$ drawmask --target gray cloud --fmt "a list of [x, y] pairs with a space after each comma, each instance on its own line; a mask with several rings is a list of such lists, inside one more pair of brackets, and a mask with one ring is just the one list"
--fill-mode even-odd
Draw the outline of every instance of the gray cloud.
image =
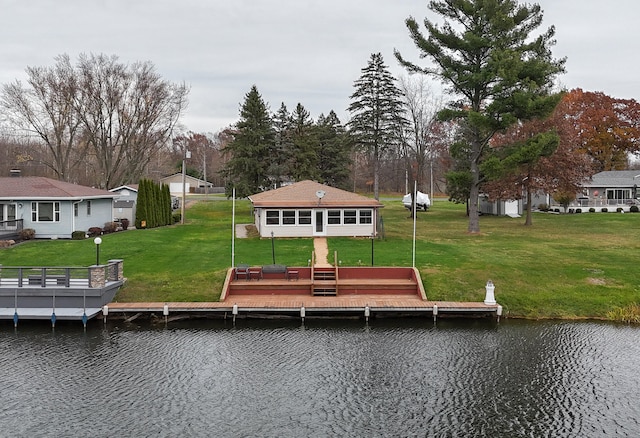
[[[404, 20], [410, 15], [421, 21], [428, 13], [425, 0], [233, 0], [188, 0], [184, 1], [152, 0], [0, 0], [1, 15], [0, 22], [0, 84], [25, 78], [24, 69], [28, 66], [53, 65], [55, 56], [67, 52], [74, 60], [81, 52], [117, 55], [122, 62], [152, 61], [165, 79], [175, 82], [186, 82], [191, 86], [190, 105], [182, 121], [187, 129], [200, 132], [215, 132], [236, 121], [240, 105], [251, 85], [255, 84], [273, 111], [283, 102], [291, 109], [300, 101], [314, 116], [334, 110], [345, 123], [350, 93], [371, 53], [380, 52], [395, 75], [405, 74], [392, 57], [396, 47], [409, 59], [420, 61], [406, 30]], [[580, 87], [591, 91], [602, 91], [615, 97], [638, 98], [640, 91], [634, 50], [640, 4], [633, 0], [618, 0], [606, 3], [594, 0], [544, 0], [539, 2], [545, 12], [544, 26], [556, 25], [557, 35], [556, 57], [567, 57], [567, 74], [559, 79], [566, 88]]]

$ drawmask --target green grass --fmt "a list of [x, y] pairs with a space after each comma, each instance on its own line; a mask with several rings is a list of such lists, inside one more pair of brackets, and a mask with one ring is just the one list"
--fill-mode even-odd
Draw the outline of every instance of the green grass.
[[[416, 265], [421, 272], [429, 300], [483, 301], [485, 282], [490, 279], [496, 284], [495, 297], [510, 316], [537, 318], [615, 318], [635, 309], [640, 301], [640, 288], [635, 271], [640, 264], [640, 214], [588, 213], [569, 215], [535, 214], [533, 227], [523, 227], [523, 219], [487, 216], [481, 217], [481, 235], [468, 234], [464, 206], [437, 200], [430, 212], [418, 213], [416, 232]], [[103, 236], [100, 258], [103, 263], [109, 259], [123, 259], [127, 283], [115, 299], [119, 301], [209, 301], [218, 299], [227, 269], [231, 266], [231, 201], [211, 201], [197, 203], [187, 211], [187, 224], [147, 230], [134, 230]], [[95, 263], [96, 251], [93, 240], [31, 241], [0, 251], [0, 264], [7, 266], [81, 266]], [[398, 201], [386, 202], [383, 210], [384, 238], [373, 241], [375, 266], [411, 266], [413, 221]], [[330, 259], [335, 250], [343, 266], [371, 265], [371, 238], [329, 238]], [[272, 263], [272, 239], [253, 238], [235, 240], [235, 262], [259, 265]], [[276, 262], [292, 266], [306, 266], [313, 248], [312, 239], [275, 239]], [[236, 223], [251, 223], [250, 205], [246, 200], [236, 203]]]

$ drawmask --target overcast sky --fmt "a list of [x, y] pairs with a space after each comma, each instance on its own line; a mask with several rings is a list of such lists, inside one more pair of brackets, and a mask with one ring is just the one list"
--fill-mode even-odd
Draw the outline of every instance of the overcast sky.
[[[273, 112], [283, 103], [291, 110], [300, 102], [310, 111], [313, 118], [334, 109], [344, 124], [348, 119], [347, 109], [354, 84], [372, 53], [380, 52], [395, 77], [406, 74], [394, 59], [393, 48], [398, 49], [406, 59], [422, 63], [403, 23], [409, 15], [422, 22], [425, 17], [436, 18], [427, 8], [427, 0], [62, 0], [0, 0], [0, 84], [25, 79], [26, 66], [52, 66], [56, 56], [67, 52], [74, 63], [80, 53], [116, 55], [124, 63], [151, 61], [164, 79], [174, 82], [186, 82], [190, 87], [189, 106], [181, 121], [187, 130], [199, 132], [216, 132], [238, 120], [239, 106], [254, 83]], [[569, 89], [579, 87], [589, 91], [601, 91], [614, 97], [640, 99], [640, 85], [638, 47], [640, 7], [639, 0], [539, 0], [544, 12], [543, 28], [555, 24], [557, 44], [553, 50], [555, 58], [567, 57], [567, 73], [560, 77], [560, 84]]]

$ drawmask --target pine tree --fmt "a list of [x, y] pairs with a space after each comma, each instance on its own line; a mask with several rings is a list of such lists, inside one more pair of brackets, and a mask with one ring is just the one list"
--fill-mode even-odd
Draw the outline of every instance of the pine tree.
[[290, 172], [291, 176], [295, 181], [308, 180], [318, 180], [318, 142], [313, 130], [313, 122], [309, 113], [300, 102], [299, 102], [291, 116], [291, 135], [292, 143]]
[[281, 103], [279, 110], [272, 118], [275, 137], [274, 147], [269, 162], [269, 168], [268, 172], [276, 187], [280, 187], [284, 179], [289, 179], [291, 174], [290, 169], [290, 154], [293, 148], [291, 122], [291, 116], [285, 104]]
[[349, 139], [336, 113], [332, 109], [327, 116], [321, 114], [318, 119], [314, 128], [315, 133], [318, 143], [318, 163], [319, 179], [325, 184], [347, 190], [349, 182], [351, 158], [350, 160], [351, 149]]
[[231, 195], [232, 188], [236, 187], [236, 197], [245, 197], [272, 187], [273, 181], [270, 176], [270, 155], [275, 149], [275, 134], [267, 106], [264, 102], [255, 84], [246, 95], [240, 113], [240, 119], [236, 125], [236, 129], [232, 134], [234, 139], [222, 150], [229, 158], [222, 172], [228, 179], [226, 190], [227, 197]]
[[366, 67], [361, 70], [362, 74], [354, 83], [355, 92], [350, 96], [352, 102], [347, 110], [353, 115], [348, 124], [356, 139], [357, 145], [369, 152], [373, 165], [374, 191], [374, 198], [379, 200], [379, 177], [380, 161], [385, 151], [390, 147], [397, 145], [400, 131], [406, 120], [403, 115], [403, 104], [401, 100], [402, 92], [395, 84], [395, 79], [386, 66], [380, 53], [372, 54]]
[[548, 115], [559, 100], [550, 94], [555, 76], [564, 71], [564, 60], [553, 60], [550, 49], [554, 44], [555, 29], [551, 27], [542, 32], [536, 31], [543, 19], [540, 5], [520, 5], [513, 0], [432, 0], [428, 8], [445, 19], [441, 27], [428, 19], [423, 20], [429, 35], [423, 36], [415, 19], [409, 17], [406, 22], [411, 38], [421, 52], [421, 57], [433, 61], [428, 67], [421, 67], [404, 59], [399, 52], [395, 52], [396, 58], [411, 72], [423, 73], [440, 79], [447, 85], [457, 100], [439, 114], [442, 119], [462, 121], [463, 136], [468, 145], [467, 150], [471, 185], [469, 189], [469, 232], [476, 233], [480, 232], [479, 223], [478, 198], [483, 178], [481, 166], [485, 159], [492, 154], [488, 145], [495, 134], [518, 122]]

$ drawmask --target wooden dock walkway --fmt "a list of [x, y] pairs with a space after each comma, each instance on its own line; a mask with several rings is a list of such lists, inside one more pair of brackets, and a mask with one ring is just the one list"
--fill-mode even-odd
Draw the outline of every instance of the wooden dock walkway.
[[375, 294], [369, 295], [359, 294], [330, 297], [303, 295], [240, 295], [229, 297], [225, 302], [189, 302], [111, 303], [106, 307], [107, 315], [118, 314], [156, 314], [160, 316], [194, 314], [217, 314], [239, 315], [255, 313], [287, 316], [296, 315], [307, 317], [318, 315], [339, 317], [346, 314], [367, 316], [382, 313], [414, 314], [431, 316], [444, 315], [457, 315], [500, 316], [502, 307], [498, 305], [487, 305], [482, 302], [455, 302], [423, 300], [415, 295], [385, 295]]

